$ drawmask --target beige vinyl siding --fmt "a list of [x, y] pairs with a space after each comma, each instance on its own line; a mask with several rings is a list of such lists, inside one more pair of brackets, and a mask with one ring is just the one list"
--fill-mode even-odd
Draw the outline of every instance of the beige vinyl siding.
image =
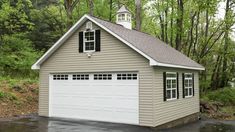
[[[154, 125], [157, 126], [174, 120], [199, 112], [199, 98], [198, 83], [199, 85], [198, 78], [198, 73], [197, 71], [189, 70], [166, 68], [156, 67], [155, 70], [155, 77], [154, 90]], [[179, 76], [179, 99], [168, 101], [163, 101], [163, 72], [178, 72]], [[195, 96], [186, 98], [183, 98], [182, 85], [182, 73], [194, 73], [194, 82]]]
[[[85, 29], [85, 25], [83, 25], [79, 31], [74, 33], [52, 56], [41, 65], [40, 74], [39, 114], [39, 115], [44, 116], [49, 116], [48, 112], [49, 92], [49, 81], [48, 77], [50, 73], [59, 73], [88, 72], [107, 72], [130, 71], [138, 71], [139, 77], [139, 108], [139, 117], [140, 125], [149, 126], [153, 126], [153, 104], [152, 95], [154, 71], [153, 67], [149, 66], [149, 61], [133, 50], [126, 45], [121, 42], [105, 31], [101, 29], [101, 52], [95, 52], [90, 59], [88, 58], [86, 53], [78, 53], [78, 32]], [[93, 28], [99, 29], [99, 27], [93, 25]]]

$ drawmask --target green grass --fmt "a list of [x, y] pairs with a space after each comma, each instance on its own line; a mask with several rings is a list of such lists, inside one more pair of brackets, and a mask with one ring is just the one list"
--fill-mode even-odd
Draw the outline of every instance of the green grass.
[[38, 83], [38, 78], [33, 78], [35, 79], [29, 78], [17, 78], [7, 77], [9, 76], [1, 77], [0, 75], [0, 83], [4, 81], [6, 81], [9, 86], [9, 87], [13, 88], [11, 87], [17, 86], [21, 84], [31, 84]]
[[212, 101], [219, 102], [223, 104], [228, 106], [235, 105], [235, 89], [233, 88], [227, 88], [229, 87], [221, 89], [214, 91], [210, 91], [206, 93], [203, 93], [201, 97], [202, 100], [208, 101]]

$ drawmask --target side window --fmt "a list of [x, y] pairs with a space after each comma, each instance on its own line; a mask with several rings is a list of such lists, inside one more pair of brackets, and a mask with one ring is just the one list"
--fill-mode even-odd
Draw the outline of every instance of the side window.
[[164, 74], [164, 100], [173, 100], [178, 98], [178, 73], [174, 72], [167, 72], [165, 73]]
[[193, 82], [194, 84], [193, 78], [193, 74], [191, 73], [185, 73], [182, 75], [183, 79], [182, 77], [183, 81], [183, 97], [192, 97], [193, 95], [193, 89], [194, 85]]

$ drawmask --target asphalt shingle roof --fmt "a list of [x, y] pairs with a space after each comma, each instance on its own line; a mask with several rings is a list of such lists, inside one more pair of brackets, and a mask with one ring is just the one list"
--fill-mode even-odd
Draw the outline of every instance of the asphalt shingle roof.
[[145, 33], [134, 30], [131, 30], [123, 27], [123, 26], [106, 21], [92, 16], [89, 16], [92, 18], [97, 22], [110, 30], [117, 35], [131, 44], [136, 48], [140, 50], [149, 56], [156, 61], [161, 63], [177, 65], [190, 67], [201, 68], [205, 68], [202, 66], [188, 57], [182, 53], [176, 50], [162, 41], [157, 38]]

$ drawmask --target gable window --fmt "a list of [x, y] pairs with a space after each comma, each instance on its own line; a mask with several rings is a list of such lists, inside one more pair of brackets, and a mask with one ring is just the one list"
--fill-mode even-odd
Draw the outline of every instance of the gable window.
[[84, 49], [84, 52], [94, 52], [95, 50], [95, 31], [84, 31], [84, 47], [83, 45]]
[[191, 73], [185, 73], [181, 76], [183, 76], [183, 97], [192, 97], [193, 95], [193, 74]]
[[87, 29], [89, 30], [79, 32], [79, 43], [78, 47], [79, 53], [88, 52], [100, 52], [101, 50], [101, 31], [99, 30], [93, 30]]
[[165, 72], [164, 75], [164, 100], [173, 100], [178, 98], [178, 74], [175, 72]]

